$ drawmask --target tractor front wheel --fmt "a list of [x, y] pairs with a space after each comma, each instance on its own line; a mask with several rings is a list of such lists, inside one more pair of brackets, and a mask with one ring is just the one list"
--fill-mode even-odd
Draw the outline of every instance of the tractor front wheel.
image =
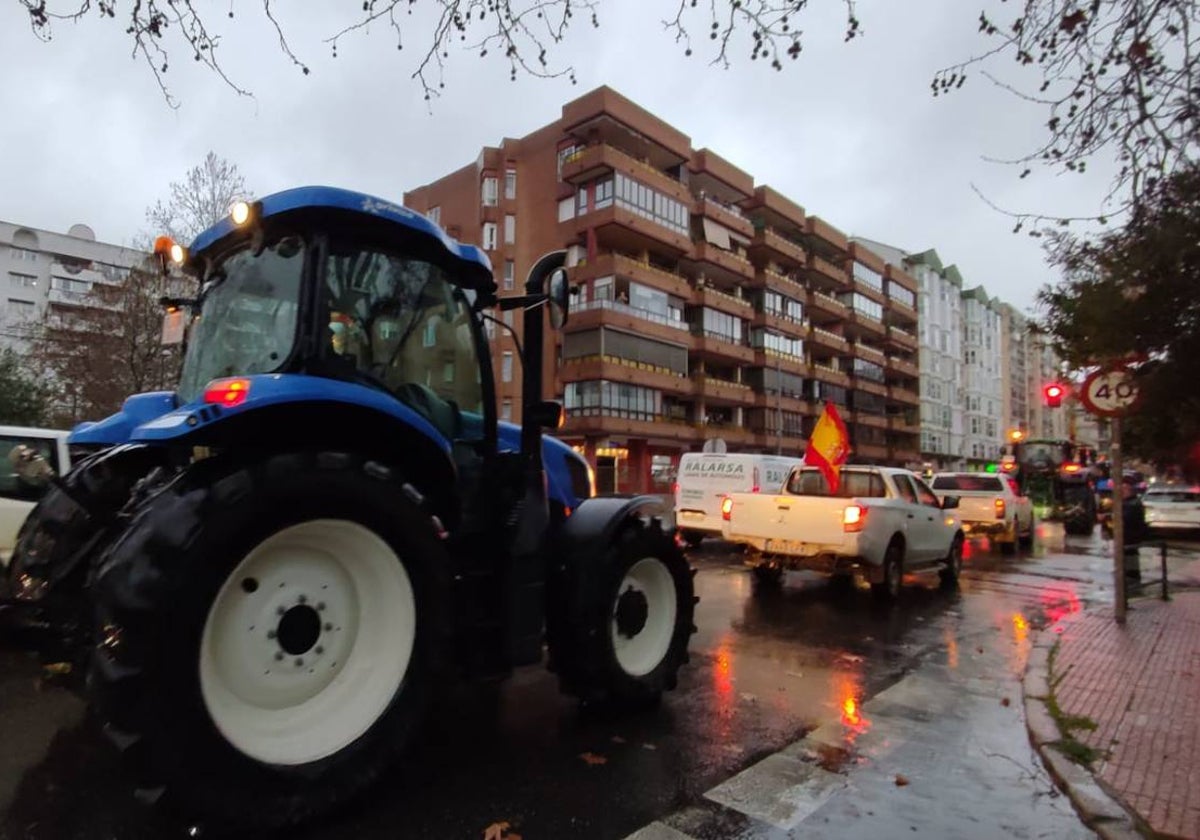
[[564, 595], [572, 601], [561, 614], [566, 626], [555, 627], [550, 635], [552, 657], [564, 691], [588, 701], [640, 706], [658, 700], [664, 691], [676, 688], [678, 670], [687, 660], [687, 646], [694, 627], [693, 573], [681, 550], [656, 519], [648, 523], [633, 517], [621, 527], [590, 579], [595, 585], [572, 586]]
[[425, 713], [448, 624], [444, 553], [431, 523], [385, 467], [345, 454], [276, 456], [250, 466], [199, 462], [185, 478], [143, 507], [103, 561], [96, 587], [98, 627], [89, 687], [97, 717], [132, 764], [140, 787], [165, 795], [163, 803], [216, 830], [270, 830], [324, 813], [364, 789], [395, 757]]

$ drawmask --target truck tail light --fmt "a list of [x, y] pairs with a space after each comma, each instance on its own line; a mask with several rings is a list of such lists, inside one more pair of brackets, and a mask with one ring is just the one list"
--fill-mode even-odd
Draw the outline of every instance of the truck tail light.
[[731, 517], [733, 506], [733, 500], [727, 496], [722, 499], [721, 508], [722, 519], [725, 521], [731, 521]]
[[1006, 501], [1002, 498], [996, 498], [994, 503], [995, 509], [995, 515], [996, 519], [1004, 519], [1006, 512]]
[[867, 512], [866, 508], [860, 505], [855, 504], [846, 506], [843, 510], [843, 526], [845, 532], [859, 532], [862, 530]]

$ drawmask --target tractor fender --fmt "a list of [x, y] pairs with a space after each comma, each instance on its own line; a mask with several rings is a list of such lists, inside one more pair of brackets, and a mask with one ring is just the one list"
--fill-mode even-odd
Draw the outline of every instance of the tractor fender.
[[629, 518], [640, 515], [659, 516], [665, 509], [665, 504], [661, 497], [649, 495], [633, 496], [611, 496], [591, 498], [583, 501], [561, 526], [554, 540], [554, 554], [555, 566], [562, 570], [569, 566], [591, 565], [603, 557], [619, 529]]
[[178, 398], [173, 392], [161, 391], [133, 395], [126, 399], [120, 411], [97, 422], [81, 423], [75, 426], [67, 439], [68, 445], [114, 445], [128, 442], [136, 427], [175, 409], [178, 404]]

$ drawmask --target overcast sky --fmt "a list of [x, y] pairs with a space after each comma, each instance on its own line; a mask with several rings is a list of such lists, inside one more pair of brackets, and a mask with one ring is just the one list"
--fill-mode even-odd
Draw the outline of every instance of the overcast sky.
[[[598, 31], [582, 18], [550, 59], [576, 67], [577, 82], [510, 77], [503, 61], [451, 48], [444, 95], [428, 108], [418, 84], [411, 80], [424, 23], [418, 15], [402, 52], [385, 25], [346, 38], [334, 59], [324, 39], [350, 20], [332, 12], [277, 14], [294, 49], [313, 71], [305, 77], [287, 61], [257, 3], [217, 4], [200, 0], [223, 39], [220, 50], [228, 74], [255, 96], [241, 97], [178, 49], [166, 77], [182, 106], [170, 110], [145, 64], [132, 58], [120, 18], [57, 24], [49, 44], [36, 39], [17, 0], [0, 0], [0, 62], [6, 82], [0, 89], [0, 219], [56, 231], [84, 221], [105, 241], [125, 243], [145, 228], [144, 211], [210, 149], [237, 164], [258, 196], [305, 182], [345, 186], [399, 201], [403, 192], [472, 161], [481, 146], [520, 136], [557, 118], [564, 102], [606, 83], [730, 161], [847, 232], [918, 251], [935, 246], [946, 263], [957, 263], [968, 282], [1027, 310], [1039, 286], [1054, 278], [1035, 240], [1011, 233], [1013, 222], [986, 206], [972, 190], [974, 183], [1001, 207], [1061, 214], [1094, 211], [1107, 183], [1102, 165], [1083, 178], [1042, 172], [1020, 181], [1017, 169], [983, 160], [1019, 156], [1043, 139], [1043, 115], [976, 76], [952, 96], [932, 98], [929, 83], [935, 71], [985, 45], [977, 31], [979, 7], [995, 0], [858, 0], [864, 36], [845, 44], [842, 3], [822, 0], [798, 22], [806, 32], [805, 51], [779, 73], [750, 60], [741, 41], [730, 70], [708, 65], [713, 54], [703, 14], [694, 16], [695, 54], [688, 59], [660, 25], [672, 2], [604, 0]], [[357, 4], [337, 3], [349, 15]]]

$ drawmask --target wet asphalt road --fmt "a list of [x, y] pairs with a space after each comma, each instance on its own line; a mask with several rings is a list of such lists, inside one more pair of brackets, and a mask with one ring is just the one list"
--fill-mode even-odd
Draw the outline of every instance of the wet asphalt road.
[[[886, 837], [915, 833], [940, 837], [1089, 837], [1030, 751], [1022, 718], [1019, 683], [1032, 632], [1064, 614], [1110, 598], [1110, 565], [1099, 539], [1063, 545], [1061, 535], [1048, 530], [1034, 555], [1008, 559], [991, 553], [985, 543], [971, 546], [960, 592], [939, 592], [935, 576], [908, 579], [899, 605], [880, 608], [865, 591], [837, 592], [818, 578], [793, 573], [778, 594], [755, 594], [739, 557], [717, 545], [693, 553], [699, 602], [691, 663], [659, 709], [618, 719], [588, 712], [558, 692], [553, 675], [533, 667], [500, 685], [463, 687], [441, 704], [405, 763], [362, 799], [332, 819], [287, 834], [294, 838], [481, 838], [490, 824], [506, 821], [521, 838], [661, 838]], [[187, 827], [165, 822], [129, 800], [110, 750], [87, 723], [82, 705], [61, 687], [41, 682], [37, 666], [24, 654], [0, 648], [0, 839], [93, 840], [183, 837]]]

